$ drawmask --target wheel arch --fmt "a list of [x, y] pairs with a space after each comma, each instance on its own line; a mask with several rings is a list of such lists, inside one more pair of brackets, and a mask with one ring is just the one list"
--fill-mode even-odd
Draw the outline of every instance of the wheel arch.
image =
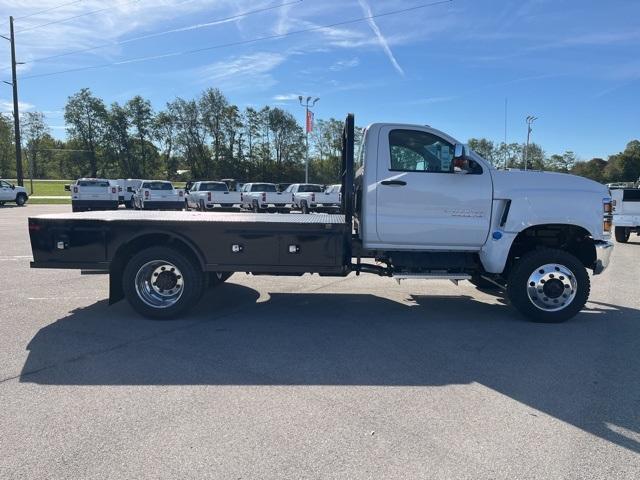
[[540, 248], [554, 248], [566, 251], [577, 257], [586, 268], [593, 268], [596, 262], [596, 251], [595, 242], [588, 230], [581, 226], [572, 224], [543, 224], [531, 226], [519, 232], [514, 238], [510, 248], [505, 267], [507, 274], [510, 267], [519, 257], [532, 250]]
[[206, 262], [205, 257], [201, 250], [192, 242], [188, 239], [178, 234], [158, 231], [148, 231], [138, 235], [131, 239], [119, 245], [115, 250], [110, 262], [109, 299], [109, 304], [112, 304], [124, 298], [124, 292], [122, 286], [122, 277], [127, 260], [139, 252], [147, 248], [155, 246], [166, 246], [174, 249], [186, 255], [194, 261], [204, 272], [206, 269]]

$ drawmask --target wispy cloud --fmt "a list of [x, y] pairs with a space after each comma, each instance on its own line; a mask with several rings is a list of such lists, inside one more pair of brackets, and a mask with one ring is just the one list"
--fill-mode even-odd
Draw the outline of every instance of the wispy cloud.
[[[368, 18], [368, 23], [372, 30], [375, 34], [381, 47], [389, 59], [394, 68], [398, 71], [399, 74], [404, 76], [404, 71], [397, 61], [386, 39], [377, 24], [373, 18]], [[372, 17], [373, 13], [369, 5], [366, 0], [359, 0], [359, 3], [365, 16]]]
[[[13, 101], [5, 99], [0, 99], [0, 113], [13, 113]], [[33, 110], [36, 106], [27, 102], [18, 102], [20, 112], [22, 112]]]
[[287, 94], [279, 94], [274, 96], [272, 100], [279, 102], [285, 102], [290, 101], [297, 100], [299, 96], [299, 94], [291, 93]]
[[409, 102], [414, 105], [426, 105], [439, 103], [443, 103], [455, 100], [459, 98], [459, 96], [440, 96], [430, 97], [414, 100], [416, 101]]
[[287, 55], [283, 53], [267, 52], [257, 52], [251, 54], [234, 57], [202, 67], [198, 68], [196, 73], [200, 82], [209, 84], [230, 91], [246, 89], [267, 89], [278, 83], [270, 73], [276, 68], [286, 61]]
[[356, 57], [351, 59], [345, 60], [341, 60], [336, 62], [329, 67], [329, 70], [334, 71], [340, 71], [356, 67], [360, 64], [360, 59]]

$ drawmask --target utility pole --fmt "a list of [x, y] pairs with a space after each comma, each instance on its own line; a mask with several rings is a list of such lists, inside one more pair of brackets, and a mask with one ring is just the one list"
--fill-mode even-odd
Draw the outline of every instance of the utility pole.
[[14, 135], [16, 162], [16, 170], [17, 182], [19, 186], [23, 186], [24, 182], [22, 164], [20, 126], [18, 98], [17, 75], [16, 66], [24, 62], [16, 62], [15, 45], [14, 22], [13, 16], [10, 16], [10, 38], [0, 35], [3, 38], [9, 41], [11, 46], [11, 56], [12, 82], [3, 81], [12, 86], [13, 94]]
[[305, 108], [305, 130], [306, 134], [305, 139], [306, 148], [305, 165], [305, 183], [309, 183], [309, 142], [308, 140], [309, 134], [313, 127], [313, 123], [310, 114], [311, 110], [319, 100], [319, 97], [314, 97], [308, 96], [305, 103], [303, 103], [303, 96], [301, 95], [297, 98], [299, 98], [300, 105]]
[[539, 118], [534, 116], [530, 115], [526, 117], [526, 121], [528, 129], [527, 130], [527, 138], [525, 150], [524, 155], [524, 170], [528, 170], [528, 153], [530, 140], [530, 136], [532, 131], [532, 125], [534, 121], [538, 119]]

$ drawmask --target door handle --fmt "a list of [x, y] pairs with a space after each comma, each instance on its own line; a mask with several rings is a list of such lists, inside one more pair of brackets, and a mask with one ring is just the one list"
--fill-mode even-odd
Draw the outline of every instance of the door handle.
[[381, 181], [382, 186], [383, 185], [392, 186], [406, 186], [407, 184], [407, 182], [406, 181], [398, 180], [384, 180], [386, 181]]

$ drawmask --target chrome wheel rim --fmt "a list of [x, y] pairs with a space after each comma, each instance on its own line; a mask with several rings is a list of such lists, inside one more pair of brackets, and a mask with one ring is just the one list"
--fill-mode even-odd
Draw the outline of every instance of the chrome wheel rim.
[[530, 302], [541, 310], [548, 312], [560, 311], [568, 307], [575, 298], [577, 291], [577, 283], [574, 273], [564, 265], [553, 263], [543, 265], [534, 270], [529, 277], [527, 283], [527, 292]]
[[184, 291], [184, 279], [180, 270], [170, 262], [162, 260], [154, 260], [143, 265], [138, 271], [135, 278], [135, 285], [136, 291], [140, 299], [147, 305], [154, 308], [163, 309], [168, 308], [176, 304], [181, 297]]

